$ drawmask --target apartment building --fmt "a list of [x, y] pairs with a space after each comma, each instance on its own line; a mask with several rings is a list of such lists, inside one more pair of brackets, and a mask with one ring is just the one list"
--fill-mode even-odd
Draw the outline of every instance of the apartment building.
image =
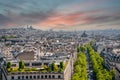
[[120, 47], [115, 47], [113, 48], [107, 48], [104, 52], [104, 63], [105, 67], [109, 70], [115, 70], [115, 78], [116, 80], [120, 80]]
[[[6, 67], [6, 65], [1, 66], [3, 74], [2, 72], [2, 80], [69, 80], [71, 79], [72, 71], [72, 57], [71, 55], [67, 55], [61, 56], [63, 55], [59, 56], [61, 55], [57, 56], [57, 59], [54, 55], [52, 58], [48, 57], [44, 57], [44, 59], [38, 60], [37, 61], [31, 60], [24, 60], [25, 68], [30, 69], [36, 69], [32, 71], [33, 70], [29, 71], [14, 71], [14, 69], [19, 66], [19, 61], [17, 60], [11, 60], [12, 66], [11, 68], [13, 71], [9, 72]], [[44, 71], [44, 69], [45, 68], [39, 67], [43, 65], [48, 66], [49, 66], [54, 62], [58, 67], [60, 64], [60, 62], [64, 62], [65, 66], [65, 69], [62, 71]]]

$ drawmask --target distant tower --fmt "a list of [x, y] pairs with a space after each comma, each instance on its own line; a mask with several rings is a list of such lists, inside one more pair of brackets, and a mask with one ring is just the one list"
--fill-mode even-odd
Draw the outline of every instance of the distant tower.
[[28, 28], [33, 29], [33, 27], [31, 26]]
[[27, 25], [27, 29], [32, 30], [33, 29], [32, 25], [30, 26]]
[[88, 37], [88, 35], [85, 30], [81, 36], [82, 37]]

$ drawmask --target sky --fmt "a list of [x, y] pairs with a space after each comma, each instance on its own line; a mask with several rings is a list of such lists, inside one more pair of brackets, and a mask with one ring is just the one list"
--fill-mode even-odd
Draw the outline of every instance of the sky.
[[11, 28], [18, 27], [16, 28], [22, 27], [26, 27], [27, 25], [31, 25], [36, 28], [44, 30], [50, 30], [48, 29], [59, 30], [95, 30], [114, 29], [120, 29], [120, 0], [0, 0], [0, 28]]

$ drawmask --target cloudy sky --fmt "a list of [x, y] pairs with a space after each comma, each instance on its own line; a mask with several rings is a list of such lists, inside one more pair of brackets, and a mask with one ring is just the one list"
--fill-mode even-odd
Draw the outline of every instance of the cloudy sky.
[[120, 29], [120, 0], [0, 0], [0, 28], [8, 28], [19, 27], [23, 27], [28, 25], [32, 25], [37, 28], [45, 30], [51, 29], [58, 30], [89, 30], [114, 29]]

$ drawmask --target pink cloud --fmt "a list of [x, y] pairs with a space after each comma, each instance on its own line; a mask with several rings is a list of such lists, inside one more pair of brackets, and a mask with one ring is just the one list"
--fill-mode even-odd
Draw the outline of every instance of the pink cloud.
[[70, 26], [68, 25], [73, 25], [77, 23], [84, 23], [88, 20], [83, 20], [83, 19], [86, 15], [82, 13], [75, 13], [73, 14], [64, 15], [66, 14], [57, 15], [53, 16], [54, 15], [51, 16], [47, 19], [41, 22], [39, 22], [35, 25], [44, 26], [52, 26], [61, 25], [59, 24]]

